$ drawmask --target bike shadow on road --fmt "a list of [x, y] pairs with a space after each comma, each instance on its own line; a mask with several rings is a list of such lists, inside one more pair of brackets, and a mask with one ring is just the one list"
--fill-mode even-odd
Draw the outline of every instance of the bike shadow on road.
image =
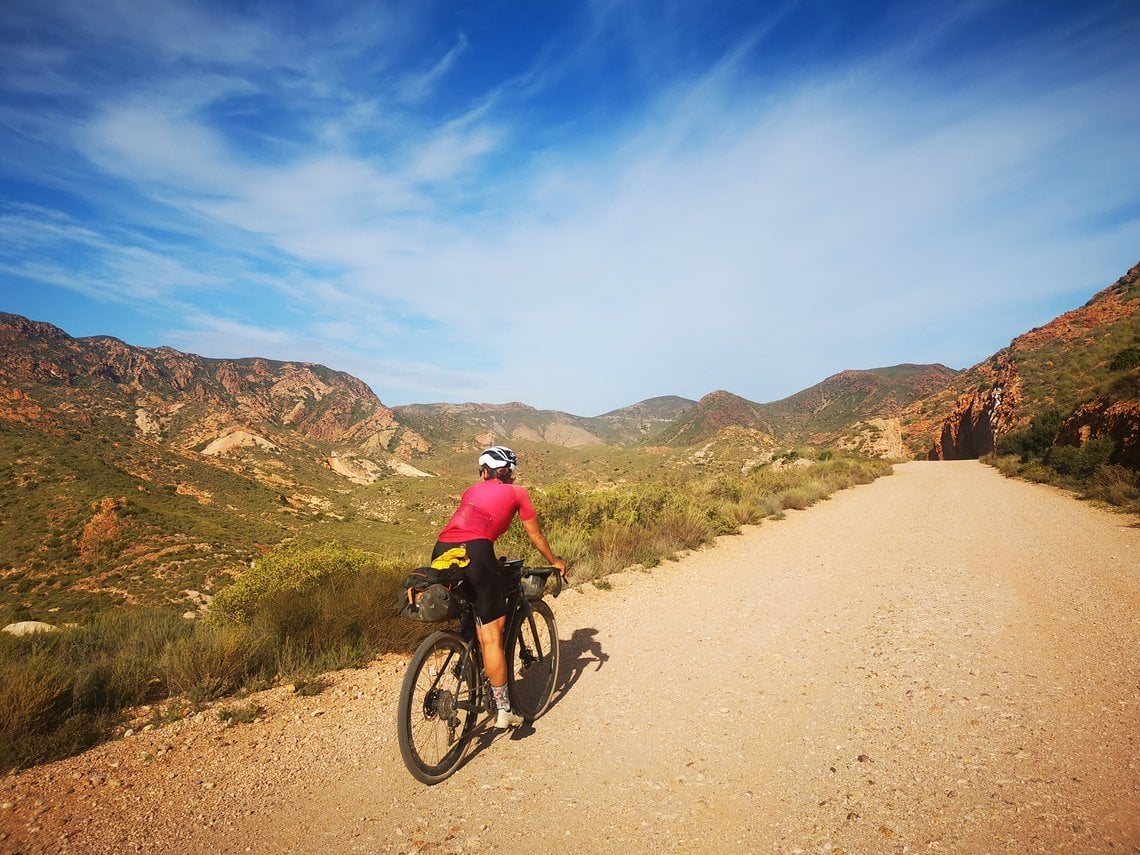
[[578, 628], [570, 638], [560, 643], [561, 660], [558, 678], [550, 706], [556, 705], [571, 689], [586, 671], [592, 668], [597, 672], [608, 661], [609, 656], [603, 649], [597, 638], [598, 630], [594, 628]]
[[[593, 628], [578, 628], [570, 638], [560, 642], [560, 658], [559, 671], [548, 710], [558, 704], [588, 669], [599, 670], [609, 660], [609, 655], [605, 653], [596, 637], [599, 631]], [[525, 738], [535, 732], [534, 723], [529, 721], [520, 727], [513, 730], [510, 737], [512, 740]]]
[[[598, 630], [593, 628], [578, 628], [571, 637], [560, 642], [560, 663], [559, 672], [548, 710], [559, 703], [588, 669], [599, 670], [610, 659], [597, 639]], [[486, 718], [474, 734], [460, 766], [464, 766], [485, 749], [489, 747], [502, 732], [495, 729]], [[536, 731], [534, 722], [529, 721], [512, 730], [509, 737], [512, 740], [524, 739]]]

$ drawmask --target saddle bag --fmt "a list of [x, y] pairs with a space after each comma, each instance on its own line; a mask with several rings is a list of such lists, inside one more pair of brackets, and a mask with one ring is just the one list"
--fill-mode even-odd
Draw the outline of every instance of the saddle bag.
[[458, 590], [464, 578], [462, 571], [457, 568], [442, 570], [431, 567], [422, 567], [411, 572], [403, 581], [401, 594], [397, 603], [399, 614], [403, 617], [422, 622], [441, 622], [458, 618], [466, 602]]

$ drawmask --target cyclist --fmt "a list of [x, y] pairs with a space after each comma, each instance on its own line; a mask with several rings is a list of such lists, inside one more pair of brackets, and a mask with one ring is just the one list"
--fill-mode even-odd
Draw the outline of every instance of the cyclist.
[[491, 685], [497, 709], [496, 728], [503, 729], [520, 725], [524, 719], [511, 711], [507, 691], [506, 665], [502, 639], [506, 618], [505, 587], [493, 546], [495, 540], [506, 531], [517, 513], [527, 535], [546, 561], [567, 578], [567, 563], [555, 555], [541, 529], [534, 508], [526, 488], [512, 483], [517, 463], [516, 453], [504, 446], [494, 446], [483, 451], [478, 460], [479, 481], [464, 492], [458, 508], [440, 534], [432, 554], [433, 560], [452, 549], [464, 549], [469, 562], [464, 571], [475, 593], [476, 634], [481, 647], [485, 672]]

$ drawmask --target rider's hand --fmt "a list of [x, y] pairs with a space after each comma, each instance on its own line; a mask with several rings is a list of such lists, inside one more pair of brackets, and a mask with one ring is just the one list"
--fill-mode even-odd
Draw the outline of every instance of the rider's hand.
[[552, 566], [558, 569], [564, 581], [568, 581], [568, 567], [567, 563], [563, 558], [555, 557], [551, 562]]

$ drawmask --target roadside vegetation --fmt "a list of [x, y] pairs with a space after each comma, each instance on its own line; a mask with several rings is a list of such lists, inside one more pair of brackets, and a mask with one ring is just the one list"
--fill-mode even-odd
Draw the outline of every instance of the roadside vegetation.
[[1006, 475], [1058, 486], [1076, 493], [1082, 498], [1103, 503], [1130, 514], [1140, 514], [1140, 471], [1112, 463], [1117, 450], [1111, 438], [1092, 438], [1080, 445], [1056, 444], [1066, 415], [1078, 401], [1095, 398], [1107, 402], [1140, 401], [1140, 331], [1136, 327], [1136, 321], [1097, 331], [1095, 341], [1076, 351], [1083, 361], [1076, 365], [1046, 348], [1032, 355], [1037, 369], [1025, 373], [1031, 376], [1043, 375], [1048, 366], [1047, 389], [1052, 390], [1050, 395], [1039, 394], [1038, 399], [1050, 402], [1035, 413], [1026, 427], [999, 437], [995, 451], [982, 459]]
[[1062, 423], [1061, 411], [1052, 407], [1035, 416], [1027, 428], [1000, 436], [995, 453], [983, 457], [983, 462], [990, 464], [1006, 475], [1040, 483], [1048, 483], [1074, 492], [1082, 498], [1103, 503], [1127, 513], [1140, 514], [1140, 471], [1109, 463], [1115, 449], [1111, 439], [1090, 439], [1081, 446], [1054, 444]]
[[[362, 665], [384, 652], [410, 651], [430, 627], [397, 618], [396, 605], [402, 579], [425, 555], [385, 554], [338, 541], [312, 545], [291, 545], [266, 554], [216, 594], [206, 619], [188, 620], [171, 608], [139, 607], [110, 609], [55, 631], [19, 637], [0, 634], [0, 770], [19, 768], [77, 753], [127, 726], [156, 725], [222, 698], [237, 698], [274, 684], [291, 685], [301, 694], [321, 690], [321, 672]], [[787, 510], [806, 508], [836, 492], [890, 473], [888, 462], [805, 451], [789, 451], [764, 464], [661, 471], [660, 478], [586, 485], [561, 481], [531, 487], [544, 529], [556, 551], [572, 563], [572, 581], [606, 587], [605, 576], [636, 565], [647, 570], [751, 524], [782, 518]], [[526, 534], [517, 522], [498, 543], [498, 553], [534, 559]], [[255, 707], [228, 706], [219, 715], [243, 721]], [[597, 471], [614, 471], [612, 459]]]

